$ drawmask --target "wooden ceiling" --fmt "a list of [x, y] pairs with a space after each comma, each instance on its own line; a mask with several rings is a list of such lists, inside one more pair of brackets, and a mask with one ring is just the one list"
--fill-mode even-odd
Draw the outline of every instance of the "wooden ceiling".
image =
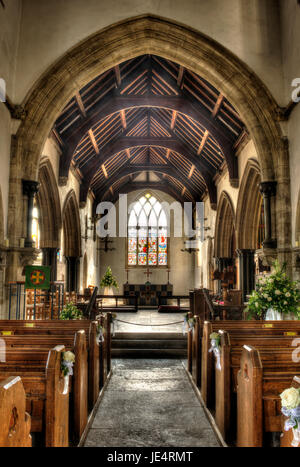
[[[53, 129], [53, 133], [61, 146], [62, 154], [60, 161], [60, 183], [66, 180], [71, 165], [77, 169], [82, 180], [79, 202], [84, 203], [91, 188], [97, 202], [104, 200], [116, 200], [119, 193], [127, 193], [139, 187], [161, 189], [181, 201], [200, 200], [207, 192], [214, 207], [216, 203], [216, 189], [213, 177], [227, 164], [230, 180], [234, 185], [238, 178], [237, 160], [235, 153], [237, 145], [246, 129], [237, 112], [221, 93], [204, 79], [172, 62], [156, 56], [145, 55], [125, 62], [102, 74], [76, 93], [58, 118]], [[146, 174], [142, 181], [139, 177], [142, 172]]]

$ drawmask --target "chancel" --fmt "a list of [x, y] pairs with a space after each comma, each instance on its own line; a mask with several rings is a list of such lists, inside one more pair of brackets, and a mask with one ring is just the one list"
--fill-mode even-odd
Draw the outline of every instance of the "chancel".
[[[300, 447], [300, 373], [299, 350], [300, 320], [300, 132], [299, 79], [300, 7], [298, 0], [214, 0], [162, 2], [130, 0], [124, 2], [69, 0], [0, 0], [0, 80], [1, 86], [0, 123], [0, 447], [112, 447], [108, 462], [143, 462], [142, 454], [118, 453], [118, 447], [187, 447], [186, 454], [199, 447]], [[152, 462], [161, 460], [153, 453]]]

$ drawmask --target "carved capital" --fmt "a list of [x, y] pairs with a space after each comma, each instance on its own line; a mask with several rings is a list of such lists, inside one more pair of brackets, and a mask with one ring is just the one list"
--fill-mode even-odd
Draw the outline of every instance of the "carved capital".
[[30, 197], [32, 198], [38, 193], [39, 187], [39, 182], [30, 180], [22, 180], [23, 188], [23, 194], [28, 196], [30, 199]]
[[261, 194], [265, 197], [269, 197], [277, 195], [276, 194], [277, 181], [267, 181], [265, 182], [261, 182], [259, 187], [260, 189]]
[[36, 249], [29, 248], [27, 249], [23, 249], [19, 254], [19, 260], [20, 266], [24, 267], [24, 266], [33, 264], [34, 260], [35, 262], [37, 258], [40, 253], [40, 250]]
[[59, 178], [58, 182], [59, 186], [66, 186], [68, 181], [68, 177], [66, 176], [59, 176]]

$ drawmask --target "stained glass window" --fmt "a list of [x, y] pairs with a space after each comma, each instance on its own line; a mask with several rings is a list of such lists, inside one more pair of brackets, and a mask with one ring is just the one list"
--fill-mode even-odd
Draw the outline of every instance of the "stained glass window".
[[147, 193], [132, 205], [129, 213], [128, 226], [128, 266], [168, 266], [168, 253], [167, 249], [168, 245], [167, 236], [168, 228], [167, 221], [167, 217], [160, 202], [152, 195]]

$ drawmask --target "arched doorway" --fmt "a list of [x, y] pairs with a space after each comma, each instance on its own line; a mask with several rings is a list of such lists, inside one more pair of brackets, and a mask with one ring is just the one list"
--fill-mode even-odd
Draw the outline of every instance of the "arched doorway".
[[[278, 247], [287, 247], [290, 243], [290, 213], [283, 207], [289, 204], [289, 172], [288, 153], [283, 140], [276, 112], [278, 106], [260, 79], [234, 55], [219, 44], [198, 32], [177, 23], [150, 15], [129, 19], [105, 29], [82, 42], [67, 53], [39, 80], [24, 104], [27, 116], [21, 124], [16, 137], [16, 150], [13, 154], [11, 168], [11, 176], [14, 181], [11, 189], [15, 189], [16, 184], [21, 184], [21, 179], [36, 179], [42, 149], [51, 128], [60, 111], [78, 89], [100, 74], [124, 61], [143, 54], [155, 54], [174, 61], [200, 75], [222, 92], [238, 111], [244, 120], [254, 142], [261, 167], [262, 179], [267, 181], [276, 179], [278, 194], [276, 201], [276, 210], [282, 214], [276, 218], [276, 228]], [[12, 241], [17, 244], [22, 228], [23, 221], [22, 204], [17, 194], [11, 194], [9, 211], [14, 213], [19, 222], [9, 223], [9, 235]], [[288, 248], [285, 248], [281, 255], [287, 255]]]
[[66, 290], [69, 292], [78, 291], [79, 279], [79, 269], [81, 253], [81, 232], [79, 212], [79, 208], [74, 190], [71, 190], [66, 198], [63, 209], [63, 233], [64, 243], [63, 247], [66, 264]]

